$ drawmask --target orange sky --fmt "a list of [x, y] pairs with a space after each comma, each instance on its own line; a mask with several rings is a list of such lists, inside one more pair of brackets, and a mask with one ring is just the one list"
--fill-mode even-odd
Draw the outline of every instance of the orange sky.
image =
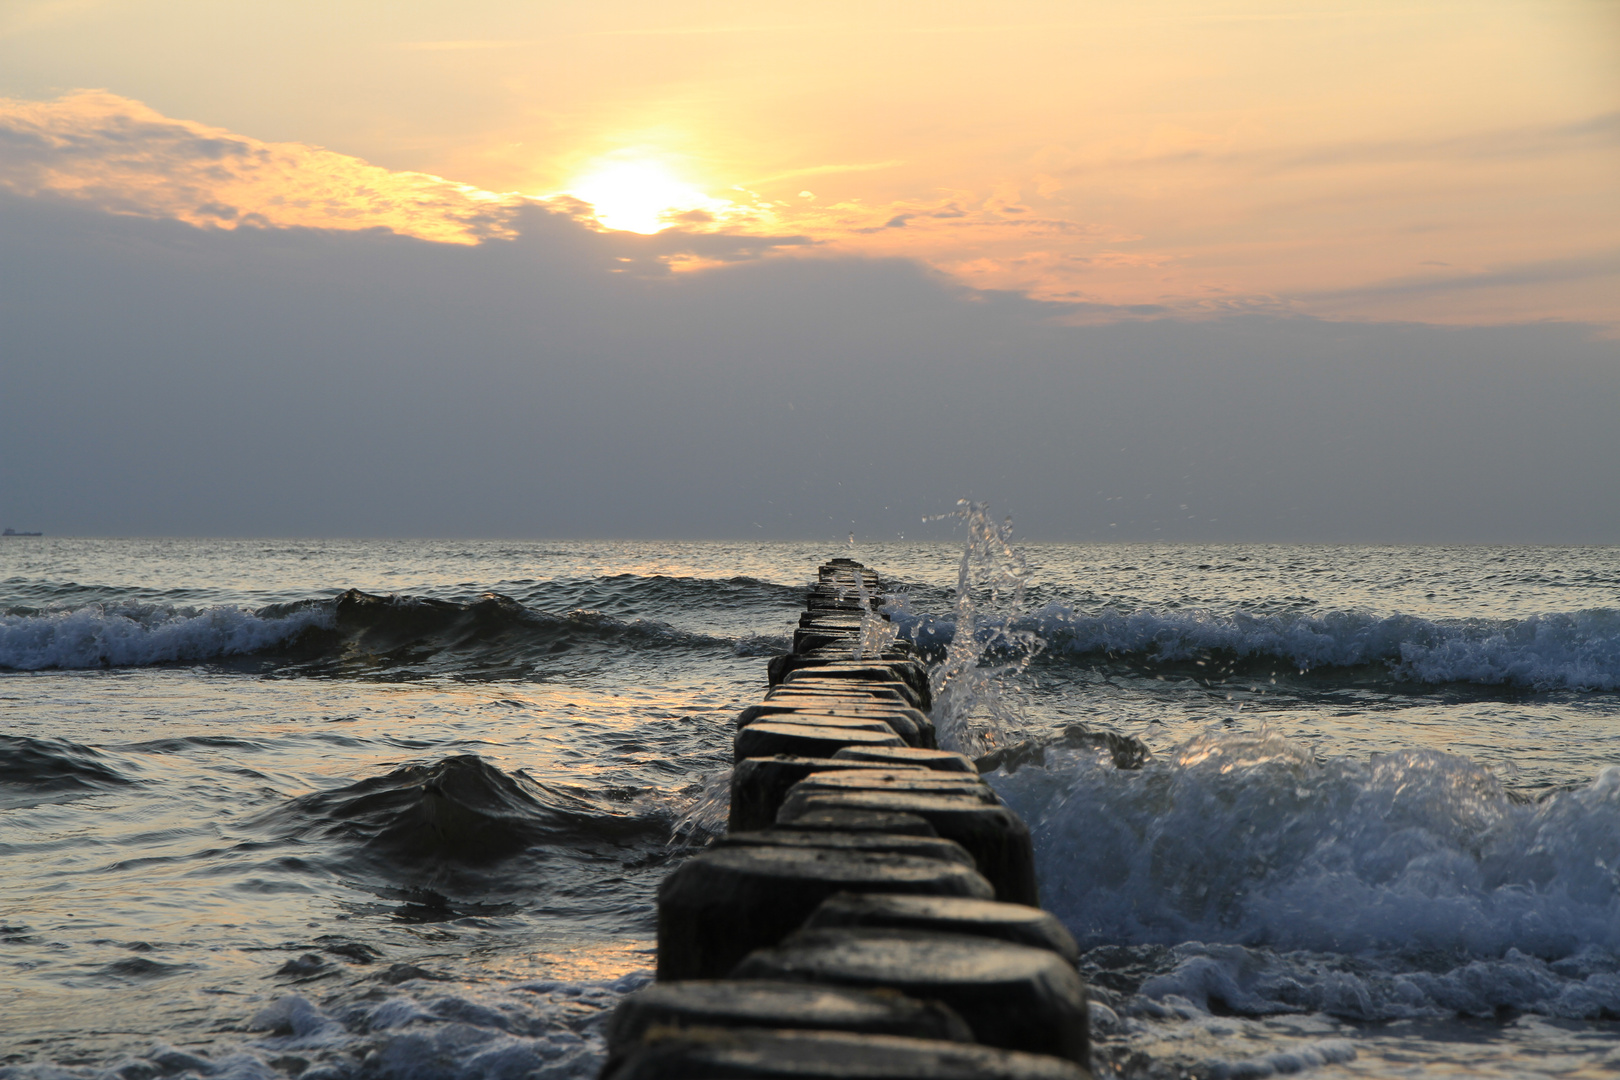
[[1620, 4], [1561, 0], [1303, 3], [747, 3], [578, 5], [524, 2], [248, 3], [223, 0], [7, 0], [0, 20], [0, 187], [27, 195], [66, 194], [112, 208], [227, 226], [252, 214], [260, 223], [389, 228], [444, 242], [500, 235], [514, 197], [619, 190], [590, 182], [615, 165], [645, 205], [664, 191], [690, 227], [806, 235], [819, 242], [774, 257], [856, 252], [915, 257], [975, 285], [1108, 305], [1154, 305], [1180, 311], [1289, 310], [1343, 318], [1475, 323], [1557, 318], [1620, 324]]

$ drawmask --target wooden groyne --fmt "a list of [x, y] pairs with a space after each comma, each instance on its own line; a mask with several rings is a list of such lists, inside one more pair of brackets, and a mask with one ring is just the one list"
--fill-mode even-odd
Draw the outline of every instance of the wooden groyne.
[[737, 717], [728, 833], [666, 877], [659, 891], [657, 984], [624, 1000], [609, 1021], [603, 1080], [674, 1080], [678, 1078], [868, 1078], [872, 1080], [1077, 1080], [1086, 1076], [1089, 1050], [1086, 988], [1075, 969], [1076, 943], [1056, 919], [1039, 908], [1029, 830], [983, 781], [971, 759], [936, 748], [926, 667], [900, 642], [867, 650], [888, 635], [872, 634], [881, 590], [876, 574], [850, 559], [823, 564], [794, 637], [794, 652], [770, 660], [767, 694]]

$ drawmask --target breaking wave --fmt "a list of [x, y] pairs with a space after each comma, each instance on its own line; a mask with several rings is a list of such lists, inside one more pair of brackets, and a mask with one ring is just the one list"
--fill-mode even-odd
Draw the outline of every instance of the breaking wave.
[[[1389, 680], [1426, 684], [1462, 683], [1546, 690], [1620, 690], [1620, 608], [1599, 608], [1510, 619], [1431, 620], [1408, 615], [1382, 615], [1361, 611], [1263, 614], [1144, 608], [1133, 612], [1111, 608], [1090, 614], [1053, 602], [1020, 621], [1019, 628], [1037, 633], [1045, 642], [1044, 660], [1092, 658], [1158, 667], [1195, 666], [1214, 671], [1270, 674], [1376, 667]], [[952, 621], [899, 611], [892, 615], [902, 632], [923, 649], [941, 650], [954, 634]]]
[[1531, 800], [1507, 793], [1489, 772], [1462, 757], [1423, 750], [1318, 762], [1308, 748], [1265, 733], [1200, 735], [1137, 771], [1120, 770], [1095, 752], [1055, 751], [1047, 765], [991, 777], [998, 791], [1032, 824], [1045, 902], [1086, 946], [1173, 947], [1168, 967], [1141, 986], [1149, 998], [1175, 997], [1232, 1012], [1324, 1011], [1367, 1020], [1463, 1013], [1485, 1015], [1504, 1007], [1559, 1016], [1620, 1018], [1620, 767], [1606, 767], [1588, 784]]
[[[650, 983], [650, 973], [634, 972], [610, 981], [584, 982], [539, 981], [440, 993], [424, 999], [400, 993], [376, 993], [353, 1000], [313, 1002], [298, 993], [283, 996], [254, 1015], [246, 1026], [259, 1034], [239, 1050], [241, 1059], [258, 1067], [260, 1076], [270, 1071], [262, 1062], [293, 1053], [317, 1063], [302, 1075], [320, 1080], [340, 1080], [354, 1075], [396, 1077], [408, 1080], [481, 1080], [494, 1077], [545, 1077], [560, 1080], [585, 1080], [599, 1073], [603, 1055], [601, 1022], [623, 996]], [[363, 1058], [364, 1066], [356, 1070], [351, 1063]]]
[[93, 604], [61, 611], [14, 610], [0, 615], [0, 669], [25, 670], [131, 667], [217, 661], [235, 657], [257, 657], [269, 663], [295, 663], [315, 672], [334, 665], [346, 670], [465, 660], [473, 652], [482, 667], [520, 666], [579, 647], [613, 645], [635, 649], [676, 648], [721, 649], [746, 657], [786, 651], [787, 637], [755, 634], [729, 638], [685, 631], [652, 619], [625, 619], [587, 609], [555, 613], [526, 606], [508, 596], [488, 592], [470, 602], [348, 591], [335, 598], [273, 605], [256, 609], [225, 605], [200, 608], [131, 601]]
[[385, 1077], [407, 1080], [488, 1080], [492, 1078], [545, 1077], [549, 1080], [589, 1080], [599, 1073], [603, 1057], [602, 1021], [623, 996], [651, 983], [650, 972], [634, 972], [609, 980], [580, 981], [540, 980], [494, 985], [441, 985], [432, 973], [397, 964], [389, 971], [338, 992], [315, 994], [285, 993], [248, 1015], [235, 1041], [206, 1050], [187, 1042], [178, 1047], [158, 1041], [143, 1053], [118, 1062], [118, 1067], [40, 1064], [0, 1065], [0, 1080], [101, 1080], [107, 1076], [261, 1078], [285, 1075], [294, 1067], [302, 1080], [344, 1080]]
[[95, 604], [63, 612], [0, 615], [0, 668], [28, 670], [137, 666], [192, 662], [260, 652], [288, 642], [309, 629], [331, 626], [333, 611], [314, 605], [282, 613], [264, 614], [226, 605], [201, 609], [129, 602], [114, 604]]
[[1537, 1013], [1564, 1019], [1620, 1020], [1620, 964], [1612, 953], [1594, 949], [1552, 961], [1512, 948], [1501, 956], [1422, 964], [1400, 957], [1348, 959], [1337, 955], [1303, 951], [1287, 953], [1243, 946], [1190, 943], [1171, 949], [1165, 959], [1171, 968], [1142, 982], [1134, 1013], [1164, 1019], [1188, 1006], [1205, 1013], [1258, 1016], [1292, 1013], [1322, 1013], [1359, 1022], [1443, 1018], [1453, 1016], [1494, 1017], [1513, 1012]]

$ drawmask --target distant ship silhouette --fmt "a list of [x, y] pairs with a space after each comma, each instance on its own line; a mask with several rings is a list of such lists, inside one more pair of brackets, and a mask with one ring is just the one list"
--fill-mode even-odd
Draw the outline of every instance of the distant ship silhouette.
[[6, 528], [0, 534], [0, 536], [43, 536], [42, 532], [17, 531], [11, 528]]

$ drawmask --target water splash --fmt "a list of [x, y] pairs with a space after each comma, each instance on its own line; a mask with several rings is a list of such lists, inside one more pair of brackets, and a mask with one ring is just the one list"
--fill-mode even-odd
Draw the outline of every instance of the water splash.
[[866, 588], [863, 575], [856, 573], [855, 578], [855, 591], [861, 605], [861, 623], [859, 635], [852, 646], [852, 658], [858, 661], [868, 656], [880, 656], [891, 647], [898, 636], [898, 627], [877, 612], [871, 592]]
[[730, 807], [731, 768], [702, 773], [696, 783], [683, 792], [667, 843], [673, 847], [701, 846], [726, 831]]
[[959, 567], [954, 606], [955, 631], [942, 658], [929, 672], [934, 721], [942, 747], [978, 756], [1007, 744], [1027, 726], [1018, 678], [1045, 645], [1038, 633], [1014, 625], [1022, 618], [1028, 570], [1023, 552], [1011, 544], [1013, 527], [1010, 516], [998, 522], [990, 515], [988, 504], [959, 499], [956, 510], [928, 520], [957, 519], [966, 525], [968, 534]]

